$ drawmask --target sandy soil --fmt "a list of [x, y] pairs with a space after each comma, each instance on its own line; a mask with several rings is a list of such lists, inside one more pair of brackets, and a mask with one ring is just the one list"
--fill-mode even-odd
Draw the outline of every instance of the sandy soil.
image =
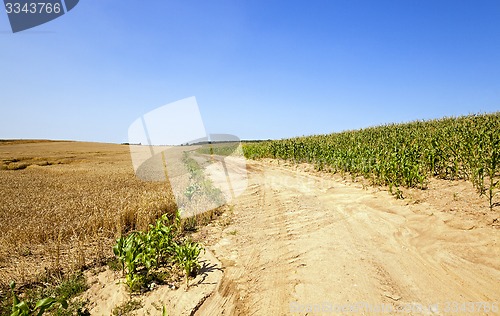
[[[485, 308], [495, 308], [500, 301], [500, 231], [497, 227], [499, 211], [490, 212], [481, 206], [481, 212], [457, 212], [467, 204], [465, 189], [456, 187], [449, 190], [448, 195], [439, 197], [433, 189], [437, 185], [430, 185], [427, 194], [406, 190], [407, 200], [397, 200], [381, 188], [370, 188], [336, 177], [321, 175], [272, 163], [250, 161], [248, 165], [248, 190], [234, 201], [232, 220], [226, 227], [208, 226], [199, 233], [214, 242], [210, 248], [222, 263], [224, 272], [217, 289], [197, 311], [195, 315], [291, 315], [366, 314], [380, 314], [379, 307], [389, 315], [399, 310], [407, 314], [457, 314], [461, 313], [484, 314]], [[460, 305], [466, 302], [486, 302], [482, 304]], [[450, 209], [456, 212], [450, 215]]]
[[[248, 161], [248, 189], [232, 202], [231, 209], [214, 222], [200, 229], [194, 237], [203, 242], [209, 250], [202, 259], [204, 268], [188, 291], [162, 286], [137, 298], [143, 306], [132, 315], [160, 315], [163, 304], [171, 315], [260, 315], [405, 314], [416, 315], [499, 314], [489, 312], [500, 304], [500, 230], [498, 224], [499, 210], [489, 211], [486, 202], [477, 197], [471, 186], [466, 182], [431, 181], [428, 190], [404, 190], [405, 200], [397, 200], [383, 188], [375, 188], [337, 176], [314, 172], [308, 165], [294, 166], [275, 161]], [[89, 276], [92, 287], [85, 295], [90, 300], [91, 315], [109, 315], [114, 307], [130, 301], [130, 295], [111, 271]]]
[[140, 301], [141, 308], [135, 310], [129, 313], [131, 315], [161, 315], [163, 307], [165, 307], [168, 315], [192, 315], [197, 308], [213, 293], [222, 277], [222, 271], [221, 264], [213, 255], [210, 251], [207, 251], [200, 256], [200, 271], [194, 280], [190, 280], [189, 288], [187, 290], [184, 282], [180, 288], [175, 288], [165, 285], [159, 286], [155, 289], [143, 295], [131, 295], [125, 283], [125, 279], [118, 277], [122, 274], [108, 270], [96, 274], [94, 271], [88, 271], [86, 276], [90, 287], [81, 298], [90, 302], [88, 309], [92, 315], [112, 315], [117, 306], [122, 306], [131, 300]]

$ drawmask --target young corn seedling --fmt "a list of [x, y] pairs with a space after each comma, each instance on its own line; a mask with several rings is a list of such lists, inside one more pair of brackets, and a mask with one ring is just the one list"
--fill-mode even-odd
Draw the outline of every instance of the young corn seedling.
[[47, 310], [56, 304], [59, 304], [62, 308], [67, 309], [68, 305], [67, 301], [64, 299], [58, 299], [50, 297], [45, 298], [38, 301], [32, 310], [25, 301], [20, 301], [16, 294], [15, 295], [14, 289], [16, 284], [13, 280], [10, 284], [11, 292], [13, 297], [13, 301], [12, 312], [10, 316], [28, 316], [35, 315], [40, 316], [44, 314], [46, 310]]
[[126, 241], [126, 237], [122, 236], [116, 240], [116, 244], [113, 247], [113, 252], [118, 259], [122, 268], [122, 276], [125, 276], [125, 251]]
[[171, 225], [165, 225], [165, 223], [169, 221], [165, 214], [162, 218], [158, 219], [155, 225], [150, 225], [148, 233], [146, 235], [145, 242], [147, 250], [154, 258], [156, 262], [156, 266], [162, 262], [170, 253], [173, 253], [174, 229]]
[[182, 244], [175, 247], [175, 262], [183, 269], [185, 274], [186, 290], [189, 288], [189, 276], [193, 275], [200, 266], [198, 258], [202, 249], [204, 250], [198, 243], [188, 240]]
[[137, 273], [138, 266], [141, 264], [143, 253], [143, 246], [142, 233], [133, 232], [135, 233], [130, 234], [126, 239], [124, 250], [125, 254], [125, 263], [127, 270], [126, 281], [132, 291], [138, 290], [142, 285], [144, 280], [143, 280], [142, 276]]
[[126, 237], [120, 237], [116, 242], [113, 248], [113, 252], [118, 259], [122, 267], [122, 271], [126, 277], [126, 283], [132, 291], [138, 291], [152, 276], [152, 272], [163, 264], [166, 264], [175, 252], [175, 240], [180, 232], [180, 215], [178, 211], [174, 224], [170, 224], [167, 215], [164, 215], [153, 224], [149, 225], [149, 230], [146, 232], [134, 232]]

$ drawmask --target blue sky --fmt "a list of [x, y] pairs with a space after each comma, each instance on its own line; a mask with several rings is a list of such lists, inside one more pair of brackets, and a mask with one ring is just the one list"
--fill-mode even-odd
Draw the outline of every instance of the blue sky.
[[269, 139], [325, 133], [389, 123], [500, 110], [500, 1], [349, 0], [343, 1], [182, 1], [82, 0], [73, 10], [60, 18], [27, 31], [12, 34], [5, 11], [0, 12], [0, 138], [38, 138], [117, 142], [127, 141], [127, 128], [138, 117], [162, 105], [192, 96], [196, 97], [208, 133], [230, 133], [245, 139]]

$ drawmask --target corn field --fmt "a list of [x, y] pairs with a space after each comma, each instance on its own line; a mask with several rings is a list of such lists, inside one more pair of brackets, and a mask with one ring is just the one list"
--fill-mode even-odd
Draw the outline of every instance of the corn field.
[[486, 194], [491, 209], [500, 204], [496, 196], [499, 190], [500, 166], [500, 112], [489, 114], [473, 115], [399, 124], [393, 124], [325, 135], [319, 135], [253, 143], [245, 143], [243, 148], [245, 157], [250, 159], [265, 158], [283, 159], [299, 163], [305, 162], [314, 164], [317, 169], [343, 174], [348, 173], [354, 177], [361, 176], [369, 180], [374, 185], [388, 185], [390, 189], [402, 187], [414, 187], [425, 189], [429, 178], [434, 177], [451, 180], [463, 179], [471, 182], [481, 196]]

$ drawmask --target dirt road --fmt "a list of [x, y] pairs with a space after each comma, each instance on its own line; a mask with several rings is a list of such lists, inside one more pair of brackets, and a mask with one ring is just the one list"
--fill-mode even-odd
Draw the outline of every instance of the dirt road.
[[[233, 222], [224, 230], [224, 237], [211, 248], [224, 267], [224, 274], [217, 291], [208, 298], [195, 315], [327, 315], [335, 313], [380, 314], [380, 310], [393, 315], [397, 308], [407, 314], [457, 314], [463, 311], [481, 315], [485, 309], [494, 308], [500, 301], [500, 230], [491, 226], [466, 230], [449, 227], [429, 205], [407, 205], [406, 201], [396, 200], [385, 192], [349, 186], [341, 181], [258, 162], [249, 162], [248, 189], [234, 203]], [[475, 304], [457, 305], [453, 302], [486, 302]]]

